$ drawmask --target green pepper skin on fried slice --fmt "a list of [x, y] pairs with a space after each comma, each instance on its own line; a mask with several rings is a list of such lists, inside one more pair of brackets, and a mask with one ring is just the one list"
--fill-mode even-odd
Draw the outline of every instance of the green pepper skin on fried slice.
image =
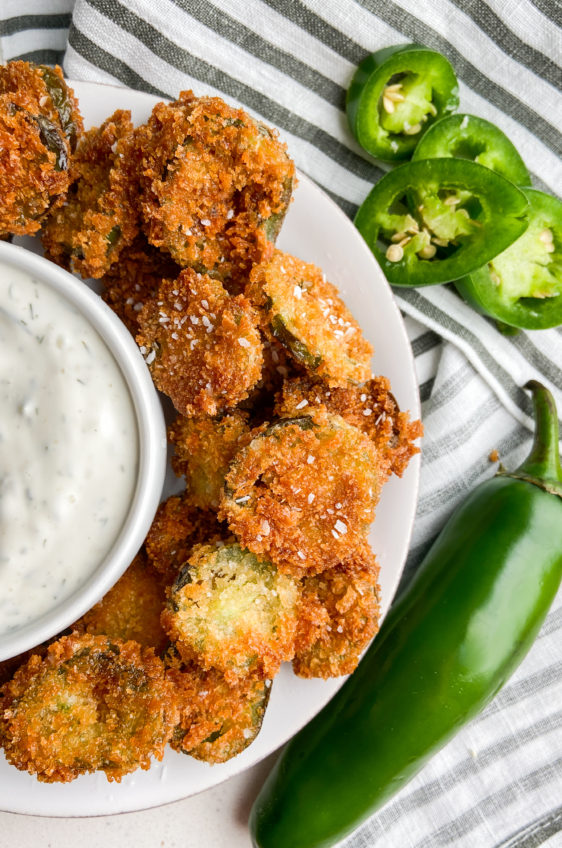
[[409, 159], [423, 133], [438, 119], [455, 111], [458, 106], [458, 83], [453, 69], [448, 60], [439, 53], [421, 45], [412, 44], [385, 48], [366, 57], [358, 66], [347, 93], [347, 113], [351, 131], [361, 146], [374, 157], [393, 162]]
[[455, 286], [464, 299], [479, 311], [510, 327], [537, 330], [559, 326], [562, 322], [562, 202], [554, 197], [533, 189], [523, 189], [530, 203], [529, 226], [525, 233], [508, 248], [483, 267], [456, 282]]
[[562, 574], [562, 470], [558, 453], [558, 423], [553, 398], [545, 387], [534, 381], [527, 386], [533, 390], [536, 415], [535, 441], [529, 457], [515, 472], [499, 474], [478, 486], [455, 512], [424, 559], [416, 575], [387, 616], [377, 637], [357, 668], [329, 704], [289, 742], [261, 791], [252, 810], [250, 821], [254, 848], [326, 848], [336, 844], [397, 793], [454, 734], [490, 702], [530, 649], [560, 585]]
[[443, 118], [431, 126], [419, 142], [412, 156], [412, 160], [454, 157], [474, 161], [493, 170], [519, 186], [531, 186], [531, 177], [520, 155], [508, 137], [497, 126], [482, 118], [465, 114], [455, 114]]
[[526, 230], [528, 201], [523, 191], [497, 173], [477, 163], [453, 158], [418, 160], [398, 167], [383, 177], [374, 187], [357, 212], [355, 223], [391, 284], [399, 286], [422, 286], [454, 281], [477, 269], [506, 249]]

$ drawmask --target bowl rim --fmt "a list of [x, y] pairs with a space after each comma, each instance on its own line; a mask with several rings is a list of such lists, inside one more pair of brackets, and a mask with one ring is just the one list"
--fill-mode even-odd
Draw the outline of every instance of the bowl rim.
[[110, 352], [123, 376], [131, 397], [135, 416], [138, 441], [136, 483], [128, 510], [116, 539], [99, 565], [71, 595], [38, 618], [22, 627], [0, 635], [0, 661], [10, 659], [51, 638], [67, 628], [99, 601], [124, 572], [142, 545], [159, 503], [165, 478], [167, 447], [163, 410], [147, 366], [132, 336], [117, 316], [87, 284], [59, 266], [21, 246], [0, 240], [0, 262], [31, 274], [60, 295], [81, 313], [96, 331]]

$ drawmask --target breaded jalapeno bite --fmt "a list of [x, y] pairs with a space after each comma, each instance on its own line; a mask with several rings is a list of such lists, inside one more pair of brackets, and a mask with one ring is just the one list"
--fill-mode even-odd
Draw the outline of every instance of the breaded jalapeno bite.
[[180, 709], [180, 720], [174, 731], [170, 744], [173, 749], [212, 764], [225, 762], [243, 751], [257, 736], [261, 728], [271, 689], [271, 680], [262, 678], [255, 674], [239, 677], [229, 683], [223, 674], [214, 669], [205, 671], [193, 664], [186, 666], [180, 664], [179, 669], [172, 669], [167, 673], [173, 682]]
[[250, 283], [246, 290], [247, 295], [261, 310], [265, 332], [284, 346], [296, 361], [310, 373], [323, 379], [331, 386], [345, 386], [351, 383], [362, 383], [369, 379], [372, 347], [363, 337], [359, 326], [341, 299], [335, 286], [328, 282], [320, 268], [277, 250], [271, 260], [254, 267], [250, 276]]
[[168, 639], [161, 625], [160, 617], [165, 601], [165, 586], [163, 578], [149, 563], [145, 553], [141, 550], [123, 575], [102, 599], [80, 619], [74, 624], [74, 629], [94, 635], [103, 635], [111, 639], [119, 639], [123, 641], [134, 640], [144, 647], [152, 647], [158, 655], [168, 645]]
[[68, 269], [80, 273], [82, 277], [100, 278], [118, 261], [121, 250], [132, 242], [138, 232], [137, 189], [136, 172], [132, 155], [133, 128], [129, 111], [118, 110], [99, 127], [92, 128], [81, 138], [71, 162], [72, 183], [65, 205], [58, 209], [49, 217], [42, 238], [46, 257]]
[[161, 252], [148, 243], [143, 235], [139, 234], [131, 244], [122, 248], [118, 261], [113, 263], [102, 279], [104, 287], [102, 294], [104, 300], [125, 324], [133, 336], [139, 332], [139, 314], [145, 303], [155, 296], [163, 279], [175, 279], [181, 270], [168, 254]]
[[230, 296], [219, 281], [186, 268], [174, 281], [166, 280], [160, 285], [157, 297], [146, 304], [139, 314], [140, 331], [136, 339], [150, 368], [156, 387], [169, 396], [178, 412], [187, 416], [200, 414], [215, 415], [243, 400], [260, 377], [263, 358], [257, 315], [244, 295]]
[[182, 570], [171, 590], [168, 605], [161, 618], [164, 626], [185, 662], [195, 662], [202, 667], [218, 669], [231, 681], [253, 672], [263, 677], [272, 677], [279, 669], [282, 662], [293, 657], [296, 625], [296, 610], [299, 593], [298, 582], [281, 573], [269, 562], [241, 548], [238, 544], [231, 543], [224, 545], [203, 545], [195, 548], [187, 564]]
[[329, 388], [321, 381], [303, 377], [285, 381], [281, 392], [276, 399], [275, 414], [281, 417], [290, 417], [304, 415], [313, 408], [323, 405], [331, 412], [336, 413], [361, 430], [374, 442], [377, 448], [381, 473], [402, 475], [412, 456], [420, 452], [414, 442], [424, 434], [420, 420], [411, 421], [409, 412], [401, 412], [394, 396], [390, 390], [390, 382], [386, 377], [377, 376], [360, 386], [349, 386], [345, 388]]
[[0, 736], [8, 762], [46, 782], [69, 782], [84, 773], [101, 770], [111, 782], [139, 767], [149, 769], [151, 757], [160, 758], [178, 720], [178, 711], [172, 684], [166, 678], [163, 664], [150, 649], [143, 649], [135, 642], [122, 642], [99, 636], [73, 634], [52, 644], [44, 658], [33, 656], [3, 688], [0, 700]]
[[304, 578], [302, 582], [302, 595], [299, 610], [299, 619], [293, 668], [296, 674], [302, 677], [320, 677], [325, 678], [349, 674], [356, 668], [360, 655], [378, 629], [379, 606], [377, 581], [380, 568], [367, 542], [361, 550], [347, 565], [339, 565], [318, 575]]
[[69, 166], [71, 154], [78, 136], [82, 131], [82, 121], [72, 90], [65, 84], [60, 67], [37, 66], [21, 61], [16, 61], [0, 67], [0, 236], [32, 234], [39, 230], [48, 211], [62, 204], [70, 183]]
[[168, 437], [174, 448], [174, 454], [171, 461], [173, 469], [178, 476], [184, 476], [186, 481], [186, 498], [188, 502], [202, 509], [218, 510], [220, 503], [220, 496], [231, 460], [239, 448], [241, 441], [250, 431], [247, 421], [247, 415], [237, 409], [231, 413], [215, 418], [200, 416], [189, 418], [179, 415], [168, 429]]
[[366, 436], [338, 415], [329, 414], [320, 407], [307, 416], [280, 420], [258, 429], [250, 443], [235, 456], [228, 473], [219, 517], [224, 517], [242, 545], [257, 554], [270, 558], [281, 571], [298, 576], [317, 573], [352, 559], [364, 543], [381, 485], [376, 447]]
[[178, 496], [171, 496], [159, 506], [145, 542], [146, 551], [150, 561], [155, 569], [162, 574], [167, 582], [171, 583], [176, 579], [179, 569], [187, 562], [195, 545], [220, 539], [225, 534], [213, 511], [201, 510], [191, 504], [184, 493]]
[[147, 235], [151, 243], [168, 251], [180, 265], [217, 276], [226, 283], [248, 273], [252, 265], [269, 257], [290, 200], [295, 167], [274, 131], [253, 119], [244, 111], [229, 106], [219, 98], [194, 96], [192, 91], [185, 91], [175, 103], [157, 103], [146, 126], [139, 128], [137, 142], [141, 163], [142, 210]]

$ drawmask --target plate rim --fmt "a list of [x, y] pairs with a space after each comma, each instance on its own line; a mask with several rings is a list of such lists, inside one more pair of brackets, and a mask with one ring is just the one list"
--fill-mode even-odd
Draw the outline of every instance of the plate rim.
[[[0, 811], [14, 814], [51, 818], [90, 818], [119, 815], [153, 809], [175, 803], [214, 788], [229, 779], [255, 766], [280, 749], [299, 730], [294, 730], [251, 762], [245, 763], [244, 752], [231, 760], [230, 764], [238, 762], [238, 767], [231, 765], [228, 773], [219, 775], [213, 783], [187, 793], [181, 789], [165, 800], [158, 799], [151, 803], [130, 803], [139, 794], [131, 786], [132, 794], [123, 797], [115, 808], [109, 809], [111, 798], [107, 803], [108, 808], [94, 812], [75, 812], [69, 807], [77, 802], [69, 796], [68, 807], [63, 811], [58, 809], [45, 811], [46, 801], [42, 810], [32, 804], [34, 799], [30, 798], [16, 809], [8, 807], [0, 799]], [[412, 419], [421, 418], [421, 406], [413, 353], [399, 306], [390, 286], [372, 253], [348, 217], [324, 189], [302, 171], [297, 168], [298, 181], [308, 185], [309, 190], [320, 193], [323, 202], [328, 203], [341, 219], [343, 225], [353, 230], [357, 237], [357, 248], [364, 252], [383, 285], [388, 289], [390, 307], [394, 311], [401, 338], [401, 351], [406, 355], [408, 379], [412, 383], [414, 403], [408, 406]], [[411, 460], [407, 471], [412, 502], [412, 513], [410, 522], [404, 535], [404, 554], [383, 606], [382, 622], [396, 593], [404, 568], [412, 536], [419, 492], [420, 478], [421, 454], [416, 454]], [[100, 89], [111, 89], [117, 98], [125, 94], [146, 99], [146, 104], [154, 104], [167, 98], [110, 83], [68, 78], [67, 83], [75, 90], [89, 90], [91, 95]], [[304, 727], [328, 702], [345, 681], [345, 677], [331, 679], [333, 690], [327, 699], [311, 714], [307, 713], [307, 718], [299, 727]], [[63, 790], [66, 784], [40, 784], [34, 776], [24, 775], [35, 781], [37, 788], [51, 786]], [[150, 769], [155, 771], [162, 763], [153, 762]], [[113, 785], [104, 783], [104, 787], [109, 794]], [[97, 776], [105, 780], [105, 775], [97, 772]], [[129, 108], [125, 104], [113, 108]], [[77, 93], [79, 102], [82, 97]], [[221, 766], [212, 766], [217, 770]], [[4, 759], [2, 754], [0, 764]]]

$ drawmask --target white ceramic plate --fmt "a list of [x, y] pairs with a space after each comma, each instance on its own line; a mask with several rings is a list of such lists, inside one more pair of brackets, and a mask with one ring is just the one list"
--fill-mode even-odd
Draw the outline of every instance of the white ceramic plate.
[[[328, 681], [299, 679], [293, 675], [290, 664], [285, 665], [273, 684], [271, 697], [260, 735], [243, 753], [224, 764], [212, 766], [168, 749], [162, 763], [154, 763], [149, 771], [139, 771], [124, 778], [120, 784], [109, 784], [102, 773], [81, 777], [69, 784], [43, 784], [0, 759], [0, 809], [10, 812], [63, 817], [101, 815], [139, 810], [184, 798], [213, 786], [255, 764], [285, 742], [315, 715], [342, 684], [342, 678]], [[278, 242], [280, 248], [322, 267], [330, 281], [338, 286], [347, 305], [360, 322], [365, 335], [375, 347], [373, 370], [390, 378], [399, 406], [419, 418], [419, 399], [411, 350], [400, 314], [384, 276], [357, 230], [336, 204], [306, 176], [299, 174], [299, 183]], [[381, 566], [382, 613], [386, 613], [398, 584], [407, 553], [416, 506], [419, 475], [419, 456], [415, 456], [402, 479], [392, 478], [384, 488], [370, 540]], [[131, 109], [135, 123], [146, 121], [157, 97], [117, 87], [81, 82], [70, 82], [78, 97], [86, 126], [98, 125], [117, 108]], [[172, 492], [175, 484], [170, 476], [165, 496]]]

